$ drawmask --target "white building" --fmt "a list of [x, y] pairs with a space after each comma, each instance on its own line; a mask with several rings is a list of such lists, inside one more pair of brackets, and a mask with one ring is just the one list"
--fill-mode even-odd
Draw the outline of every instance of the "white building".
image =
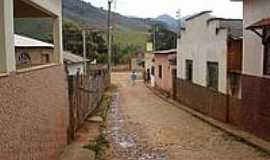
[[[224, 94], [227, 94], [227, 76], [229, 67], [228, 64], [228, 54], [230, 51], [230, 47], [234, 47], [231, 43], [236, 43], [241, 40], [242, 34], [242, 20], [234, 19], [225, 19], [213, 17], [210, 13], [212, 11], [205, 11], [188, 18], [185, 24], [185, 28], [182, 30], [181, 35], [180, 45], [178, 45], [178, 73], [177, 75], [179, 79], [188, 80], [195, 84], [205, 87], [209, 87], [218, 91]], [[239, 67], [234, 69], [240, 71], [242, 70]], [[239, 50], [236, 54], [240, 55], [241, 51]], [[212, 72], [215, 72], [213, 76], [211, 76]]]
[[177, 81], [176, 98], [185, 104], [201, 112], [224, 122], [228, 121], [228, 102], [227, 95], [232, 95], [238, 98], [241, 98], [240, 82], [242, 47], [242, 20], [238, 19], [230, 19], [218, 18], [211, 15], [211, 11], [204, 11], [197, 14], [195, 14], [186, 19], [185, 26], [181, 32], [181, 38], [179, 41], [177, 53]]
[[70, 75], [77, 75], [78, 71], [81, 74], [85, 73], [84, 64], [85, 62], [89, 62], [89, 59], [84, 59], [83, 57], [70, 53], [72, 52], [64, 51], [63, 58], [64, 56], [64, 61], [67, 66], [69, 76]]

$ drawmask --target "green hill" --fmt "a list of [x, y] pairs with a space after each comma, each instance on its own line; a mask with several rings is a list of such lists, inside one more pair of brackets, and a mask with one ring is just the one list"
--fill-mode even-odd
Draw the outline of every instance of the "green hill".
[[[123, 47], [130, 44], [139, 46], [144, 49], [147, 39], [147, 33], [151, 26], [151, 20], [147, 19], [135, 18], [123, 16], [117, 13], [112, 13], [112, 21], [114, 28], [114, 39], [116, 43]], [[91, 3], [80, 0], [63, 0], [63, 18], [64, 22], [69, 21], [79, 24], [81, 26], [95, 27], [103, 29], [106, 29], [107, 11], [101, 8], [94, 7]], [[16, 33], [47, 41], [50, 41], [51, 37], [52, 27], [50, 20], [46, 19], [45, 20], [29, 19], [17, 19], [15, 22], [15, 29]]]
[[[137, 45], [144, 48], [147, 40], [147, 33], [151, 26], [151, 21], [144, 19], [127, 17], [121, 15], [117, 13], [112, 13], [112, 21], [114, 28], [114, 37], [115, 43], [120, 44], [121, 47], [132, 44], [133, 45]], [[103, 9], [92, 6], [91, 3], [80, 0], [63, 0], [63, 15], [65, 20], [71, 21], [79, 24], [82, 26], [98, 27], [96, 28], [106, 29], [107, 11]]]

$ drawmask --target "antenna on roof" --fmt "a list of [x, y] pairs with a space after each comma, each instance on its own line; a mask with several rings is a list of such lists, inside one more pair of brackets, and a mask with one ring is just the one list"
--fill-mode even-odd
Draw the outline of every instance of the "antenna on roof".
[[114, 11], [118, 10], [117, 9], [117, 0], [114, 0], [113, 3], [114, 7]]
[[178, 38], [181, 38], [181, 34], [182, 22], [181, 9], [178, 9], [176, 13], [176, 16], [178, 20], [179, 25], [178, 28], [179, 32], [178, 30]]

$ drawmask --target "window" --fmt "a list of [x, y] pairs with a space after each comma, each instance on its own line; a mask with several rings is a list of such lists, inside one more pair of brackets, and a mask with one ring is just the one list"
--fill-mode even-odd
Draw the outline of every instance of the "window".
[[186, 80], [188, 81], [192, 81], [193, 79], [193, 61], [191, 60], [186, 60]]
[[159, 65], [158, 68], [159, 68], [158, 73], [159, 78], [162, 79], [162, 65]]
[[218, 63], [214, 62], [207, 62], [207, 87], [217, 90], [218, 88], [218, 75], [219, 77], [218, 70]]

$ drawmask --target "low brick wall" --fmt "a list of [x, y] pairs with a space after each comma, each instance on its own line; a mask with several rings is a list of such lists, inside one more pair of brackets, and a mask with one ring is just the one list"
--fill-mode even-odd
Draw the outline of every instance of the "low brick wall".
[[242, 110], [240, 122], [242, 128], [252, 133], [269, 141], [270, 141], [270, 105], [269, 101], [270, 89], [270, 80], [265, 78], [253, 77], [254, 76], [243, 75], [242, 78], [242, 105], [241, 112]]
[[57, 160], [59, 155], [64, 148], [67, 142], [68, 108], [68, 98], [66, 74], [64, 66], [53, 66], [53, 67], [27, 72], [0, 78], [0, 157], [1, 160]]
[[228, 118], [228, 122], [233, 125], [236, 126], [237, 126], [241, 128], [242, 120], [243, 115], [244, 117], [243, 113], [242, 100], [239, 99], [234, 97], [230, 97], [229, 99], [229, 103], [228, 107], [229, 107], [228, 115], [229, 113]]
[[214, 118], [223, 122], [229, 123], [268, 141], [270, 141], [270, 105], [269, 101], [270, 89], [270, 79], [255, 77], [254, 76], [242, 75], [241, 82], [242, 80], [242, 98], [241, 100], [234, 97], [227, 97], [227, 96], [189, 82], [184, 80], [178, 79], [177, 80], [176, 99], [182, 103], [192, 108], [197, 111]]
[[225, 95], [201, 86], [192, 83], [181, 79], [177, 79], [177, 83], [176, 98], [178, 100], [182, 103], [188, 106], [189, 106], [195, 110], [212, 117], [223, 122], [227, 122], [227, 110], [228, 112], [227, 103], [227, 96]]

